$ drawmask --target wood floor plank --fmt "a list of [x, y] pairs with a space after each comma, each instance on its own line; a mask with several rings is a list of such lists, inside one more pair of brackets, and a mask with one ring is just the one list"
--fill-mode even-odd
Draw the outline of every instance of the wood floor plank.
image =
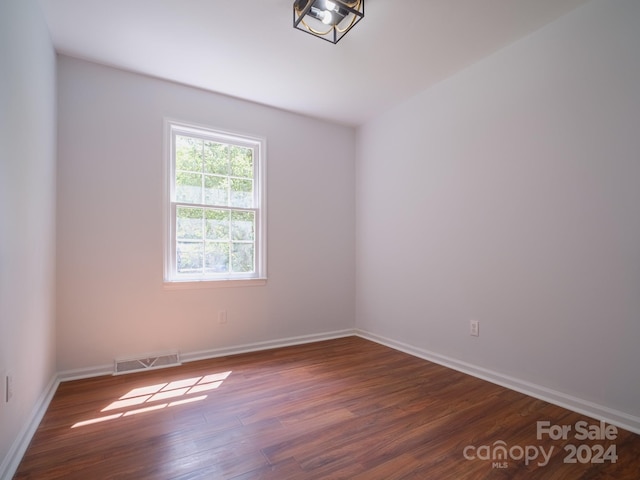
[[[640, 468], [640, 436], [619, 429], [615, 441], [581, 441], [591, 449], [594, 445], [616, 446], [617, 462], [565, 464], [567, 445], [579, 443], [572, 437], [558, 440], [536, 438], [536, 421], [546, 420], [555, 425], [573, 425], [580, 420], [597, 426], [594, 420], [547, 403], [357, 337], [347, 338], [189, 363], [179, 367], [114, 377], [110, 376], [61, 383], [15, 475], [15, 479], [118, 479], [188, 480], [211, 479], [236, 480], [263, 479], [294, 480], [339, 479], [358, 480], [425, 479], [595, 479], [638, 480]], [[464, 458], [466, 446], [491, 448], [500, 442], [509, 447], [531, 446], [551, 451], [547, 466], [521, 458], [510, 458], [502, 465], [484, 458]]]

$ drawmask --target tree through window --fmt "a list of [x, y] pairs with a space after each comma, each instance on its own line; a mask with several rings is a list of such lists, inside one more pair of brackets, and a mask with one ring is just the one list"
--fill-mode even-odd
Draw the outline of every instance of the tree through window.
[[263, 170], [264, 140], [257, 139], [173, 123], [169, 123], [169, 170], [170, 210], [169, 247], [165, 277], [169, 281], [194, 280], [219, 280], [264, 278], [264, 253]]

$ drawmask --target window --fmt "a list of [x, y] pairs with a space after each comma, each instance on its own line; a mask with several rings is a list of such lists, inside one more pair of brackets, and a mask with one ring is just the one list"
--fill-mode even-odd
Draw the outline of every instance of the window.
[[257, 280], [266, 278], [265, 264], [266, 250], [265, 239], [264, 172], [265, 140], [238, 135], [166, 121], [168, 167], [167, 171], [168, 215], [166, 228], [168, 239], [165, 250], [165, 282], [184, 282]]

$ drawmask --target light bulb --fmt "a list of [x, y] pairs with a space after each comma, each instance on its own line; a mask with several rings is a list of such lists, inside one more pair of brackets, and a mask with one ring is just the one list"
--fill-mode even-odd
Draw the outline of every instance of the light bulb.
[[336, 5], [333, 1], [329, 0], [325, 0], [325, 9], [329, 11], [335, 11], [336, 9]]
[[332, 23], [333, 17], [330, 11], [324, 11], [323, 14], [322, 23], [328, 25]]

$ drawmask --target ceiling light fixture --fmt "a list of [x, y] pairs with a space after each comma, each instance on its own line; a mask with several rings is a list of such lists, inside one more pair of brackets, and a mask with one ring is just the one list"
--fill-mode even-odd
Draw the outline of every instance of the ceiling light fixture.
[[357, 23], [364, 17], [364, 0], [295, 0], [293, 6], [293, 27], [328, 41], [335, 44]]

